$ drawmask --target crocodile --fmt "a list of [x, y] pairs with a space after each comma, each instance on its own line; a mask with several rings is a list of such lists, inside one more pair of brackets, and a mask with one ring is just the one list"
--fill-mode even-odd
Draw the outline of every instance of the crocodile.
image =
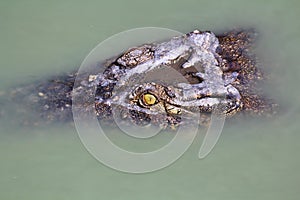
[[[265, 75], [259, 67], [253, 48], [257, 34], [254, 30], [234, 30], [216, 35], [212, 32], [195, 30], [186, 34], [181, 35], [162, 42], [146, 44], [131, 48], [97, 66], [96, 72], [82, 76], [78, 76], [78, 71], [45, 79], [16, 89], [10, 92], [11, 101], [23, 106], [23, 113], [34, 111], [34, 119], [30, 118], [23, 119], [25, 123], [41, 121], [49, 123], [73, 121], [72, 111], [73, 97], [79, 97], [83, 100], [79, 107], [84, 112], [93, 112], [100, 121], [109, 122], [114, 120], [113, 116], [115, 111], [122, 120], [131, 122], [142, 126], [152, 124], [167, 127], [176, 127], [182, 123], [184, 117], [193, 117], [195, 113], [200, 112], [202, 117], [200, 123], [205, 124], [209, 121], [209, 116], [216, 108], [227, 116], [234, 116], [238, 113], [248, 113], [257, 115], [274, 114], [277, 104], [265, 96], [260, 84], [264, 81]], [[174, 76], [166, 71], [160, 73], [159, 69], [171, 69], [178, 74]], [[150, 73], [158, 69], [158, 74], [151, 75], [149, 80], [144, 78]], [[164, 81], [163, 77], [169, 77], [170, 81]], [[92, 102], [86, 98], [92, 96]]]

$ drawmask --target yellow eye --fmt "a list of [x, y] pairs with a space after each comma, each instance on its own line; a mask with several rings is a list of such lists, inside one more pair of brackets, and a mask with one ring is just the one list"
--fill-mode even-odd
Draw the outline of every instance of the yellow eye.
[[155, 104], [157, 99], [154, 95], [150, 94], [144, 94], [143, 96], [143, 100], [145, 104], [150, 105], [151, 105]]

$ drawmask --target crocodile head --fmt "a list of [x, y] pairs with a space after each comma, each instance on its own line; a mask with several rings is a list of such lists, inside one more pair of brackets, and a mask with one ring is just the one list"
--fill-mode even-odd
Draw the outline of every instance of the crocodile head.
[[[110, 117], [113, 111], [118, 111], [119, 115], [122, 119], [129, 119], [135, 123], [142, 124], [154, 123], [166, 126], [170, 125], [173, 126], [179, 124], [183, 118], [195, 117], [195, 113], [210, 113], [214, 108], [218, 108], [223, 113], [228, 115], [239, 111], [243, 105], [239, 91], [233, 84], [237, 79], [239, 73], [235, 70], [225, 73], [223, 69], [223, 58], [217, 52], [220, 47], [219, 39], [212, 32], [205, 32], [196, 31], [174, 38], [169, 41], [156, 44], [148, 44], [130, 49], [109, 64], [103, 73], [92, 76], [92, 84], [97, 86], [95, 104], [97, 115], [100, 119]], [[177, 71], [177, 76], [162, 70], [160, 69], [168, 69], [171, 71]]]
[[78, 117], [96, 116], [99, 120], [112, 122], [116, 116], [122, 121], [129, 120], [136, 124], [144, 125], [149, 124], [155, 124], [165, 127], [172, 127], [183, 123], [184, 119], [195, 119], [195, 115], [201, 115], [200, 123], [209, 122], [209, 115], [213, 110], [228, 115], [232, 115], [240, 111], [258, 114], [273, 114], [277, 109], [277, 104], [264, 97], [263, 93], [257, 83], [264, 78], [257, 66], [256, 60], [251, 50], [253, 43], [253, 31], [235, 30], [217, 36], [210, 32], [195, 31], [164, 42], [147, 44], [129, 49], [118, 57], [96, 66], [96, 72], [91, 74], [89, 70], [85, 73], [77, 72], [45, 79], [10, 91], [10, 95], [6, 95], [21, 117], [25, 113], [32, 113], [32, 117], [25, 117], [25, 124], [44, 122], [62, 122], [75, 120], [74, 109], [80, 113], [84, 113]]

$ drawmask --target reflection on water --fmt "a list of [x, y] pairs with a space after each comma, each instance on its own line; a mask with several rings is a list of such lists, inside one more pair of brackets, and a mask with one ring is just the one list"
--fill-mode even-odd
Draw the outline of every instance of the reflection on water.
[[[0, 2], [1, 29], [0, 40], [1, 91], [15, 84], [34, 81], [43, 76], [73, 69], [78, 66], [87, 53], [99, 42], [113, 34], [133, 27], [150, 26], [166, 27], [185, 32], [198, 28], [216, 31], [240, 25], [247, 26], [254, 26], [261, 32], [257, 47], [262, 64], [270, 74], [271, 81], [266, 87], [269, 94], [280, 103], [282, 109], [278, 117], [267, 119], [227, 120], [221, 138], [213, 152], [206, 159], [198, 160], [197, 155], [203, 138], [201, 134], [182, 158], [169, 167], [154, 173], [135, 175], [120, 173], [104, 166], [91, 157], [80, 142], [75, 129], [72, 123], [58, 126], [30, 127], [20, 127], [10, 118], [0, 118], [0, 156], [1, 160], [0, 199], [89, 199], [102, 197], [109, 199], [228, 199], [299, 199], [298, 187], [299, 183], [299, 126], [297, 122], [300, 117], [298, 83], [299, 73], [298, 60], [300, 28], [296, 20], [300, 17], [296, 11], [299, 6], [296, 1], [290, 1], [289, 5], [283, 1], [274, 1], [270, 4], [259, 1], [229, 1], [223, 2], [201, 1], [147, 2], [138, 4], [131, 0], [122, 6], [112, 1], [107, 3], [95, 2], [88, 4], [75, 1], [62, 1], [56, 3], [31, 0], [24, 2]], [[139, 143], [127, 140], [112, 129], [111, 139], [129, 149], [142, 148], [146, 150], [159, 147], [171, 138], [172, 134], [161, 135], [153, 144], [143, 141]]]

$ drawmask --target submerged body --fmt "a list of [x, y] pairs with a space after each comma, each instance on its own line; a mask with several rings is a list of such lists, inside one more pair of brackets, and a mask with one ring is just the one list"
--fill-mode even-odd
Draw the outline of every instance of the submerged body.
[[[61, 76], [16, 89], [11, 95], [14, 101], [31, 108], [42, 121], [53, 122], [72, 121], [72, 95], [83, 97], [82, 112], [92, 110], [100, 120], [112, 121], [113, 107], [117, 108], [122, 119], [143, 125], [151, 123], [161, 125], [165, 127], [180, 125], [182, 117], [189, 116], [193, 113], [197, 112], [209, 114], [216, 108], [221, 112], [230, 116], [242, 111], [260, 114], [272, 114], [275, 105], [264, 97], [259, 85], [263, 78], [262, 72], [258, 69], [256, 59], [251, 50], [255, 34], [249, 31], [233, 31], [216, 36], [210, 32], [194, 31], [185, 35], [173, 38], [168, 41], [156, 44], [147, 44], [130, 49], [114, 59], [100, 66], [104, 71], [86, 76], [78, 77], [75, 85], [76, 73]], [[156, 79], [141, 79], [144, 75], [163, 67], [176, 70], [184, 80], [177, 80], [175, 76], [173, 82]], [[93, 96], [93, 102], [86, 103], [85, 96]]]

